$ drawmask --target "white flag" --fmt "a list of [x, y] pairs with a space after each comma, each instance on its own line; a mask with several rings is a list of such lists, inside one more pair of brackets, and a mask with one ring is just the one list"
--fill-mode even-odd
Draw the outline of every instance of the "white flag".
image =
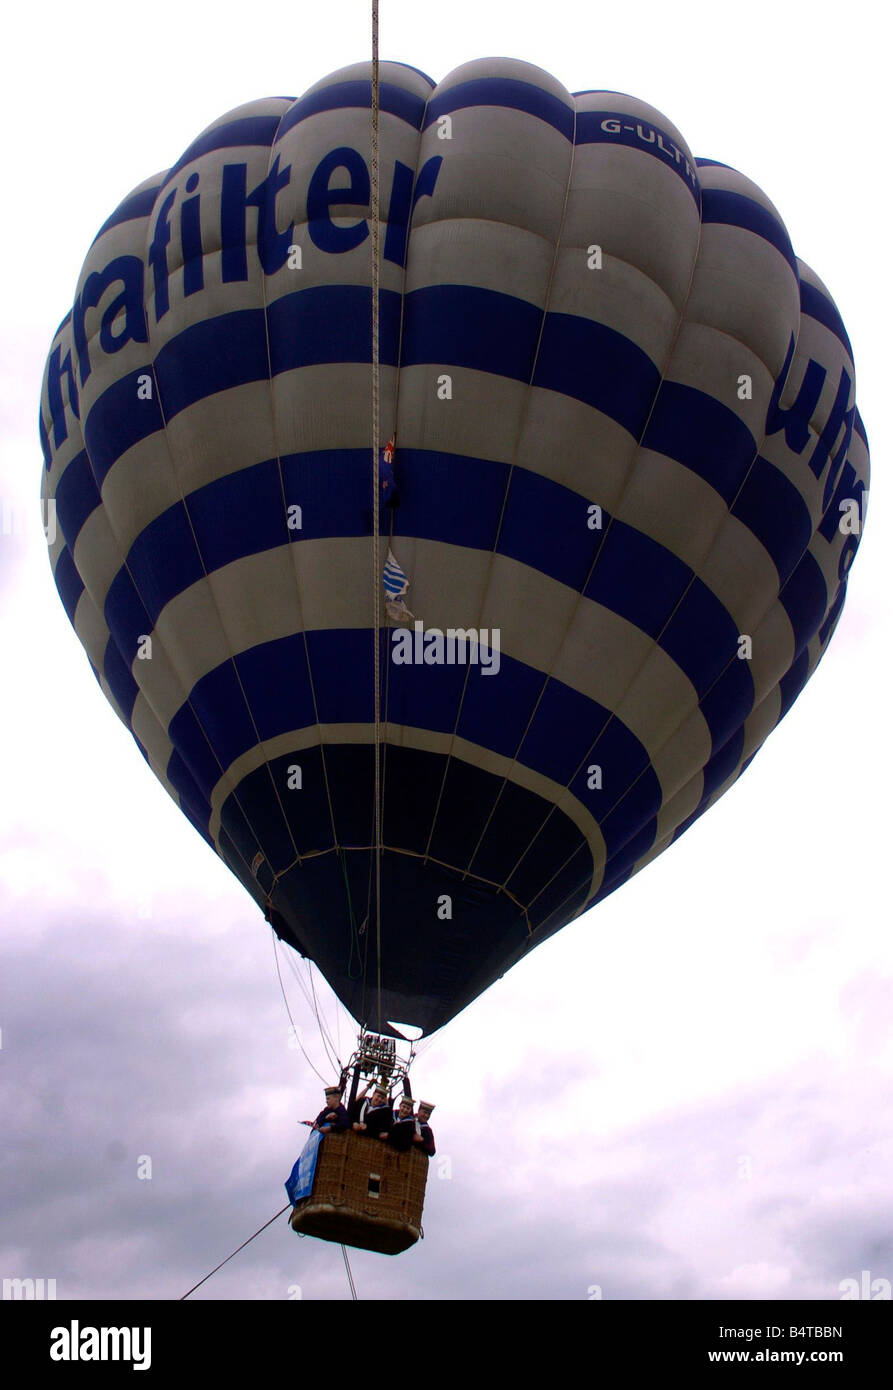
[[402, 600], [408, 589], [409, 580], [389, 548], [383, 572], [383, 583], [385, 591], [386, 607], [388, 617], [392, 622], [401, 623], [413, 620], [413, 615]]

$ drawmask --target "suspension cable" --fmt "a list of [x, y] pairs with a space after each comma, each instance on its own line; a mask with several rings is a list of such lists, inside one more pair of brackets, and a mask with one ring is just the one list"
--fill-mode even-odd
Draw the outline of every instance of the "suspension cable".
[[283, 999], [292, 1030], [292, 1035], [296, 1040], [300, 1049], [309, 1065], [325, 1086], [326, 1080], [316, 1067], [306, 1051], [301, 1040], [299, 1031], [293, 1020], [285, 991], [281, 973], [275, 934], [271, 928], [272, 941], [277, 972]]
[[328, 1058], [332, 1065], [340, 1072], [342, 1068], [342, 1063], [335, 1048], [331, 1035], [331, 1030], [318, 1002], [314, 985], [312, 961], [308, 961], [308, 976], [312, 999], [312, 1005], [320, 1034]]

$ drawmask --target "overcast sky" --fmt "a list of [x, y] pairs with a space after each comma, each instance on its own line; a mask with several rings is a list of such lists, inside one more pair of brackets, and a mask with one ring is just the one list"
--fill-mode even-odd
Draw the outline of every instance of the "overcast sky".
[[[875, 466], [866, 538], [854, 564], [845, 613], [818, 673], [741, 781], [670, 850], [611, 898], [535, 952], [427, 1045], [414, 1070], [415, 1093], [433, 1098], [439, 1156], [432, 1166], [423, 1243], [396, 1260], [357, 1252], [351, 1260], [361, 1299], [838, 1298], [845, 1278], [893, 1279], [891, 1086], [890, 757], [889, 282], [888, 43], [877, 30], [877, 4], [752, 3], [721, 22], [715, 2], [623, 5], [382, 2], [381, 52], [441, 78], [465, 60], [496, 53], [524, 59], [551, 71], [569, 90], [600, 87], [629, 92], [660, 108], [698, 154], [735, 166], [763, 188], [783, 215], [795, 248], [832, 291], [855, 348], [858, 398]], [[0, 824], [0, 1278], [55, 1278], [58, 1297], [177, 1298], [285, 1203], [283, 1184], [306, 1133], [296, 1123], [320, 1108], [320, 1082], [290, 1040], [269, 931], [256, 907], [167, 797], [102, 696], [55, 593], [40, 525], [37, 411], [44, 358], [96, 229], [134, 184], [171, 164], [211, 119], [255, 96], [298, 94], [332, 70], [369, 56], [368, 3], [292, 6], [265, 14], [243, 5], [19, 5], [2, 63], [5, 201], [0, 260], [0, 651], [4, 658]], [[194, 1295], [196, 1299], [349, 1298], [339, 1247], [294, 1237], [283, 1217]], [[283, 980], [312, 1061], [327, 1079], [334, 1073], [283, 950]], [[351, 1021], [316, 976], [317, 991], [342, 1060], [354, 1041]]]

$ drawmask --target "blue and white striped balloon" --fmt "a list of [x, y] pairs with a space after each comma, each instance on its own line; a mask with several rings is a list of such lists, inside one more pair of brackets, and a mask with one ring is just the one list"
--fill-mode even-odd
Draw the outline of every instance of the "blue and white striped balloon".
[[[439, 84], [403, 64], [381, 64], [381, 439], [371, 439], [370, 65], [361, 63], [326, 77], [301, 98], [257, 100], [216, 120], [170, 168], [131, 192], [98, 232], [49, 355], [40, 408], [45, 499], [54, 499], [59, 530], [50, 552], [58, 591], [104, 692], [171, 796], [265, 910], [282, 937], [312, 957], [357, 1019], [438, 1028], [533, 947], [619, 886], [672, 843], [739, 777], [818, 665], [840, 615], [868, 488], [868, 447], [855, 402], [851, 345], [828, 290], [794, 254], [779, 214], [755, 184], [719, 162], [694, 159], [679, 132], [654, 108], [612, 91], [569, 92], [538, 67], [489, 58], [460, 67]], [[389, 550], [407, 582], [413, 629], [381, 628], [381, 918], [377, 931], [373, 866], [374, 618]], [[371, 553], [379, 449], [393, 435], [399, 505], [383, 508], [379, 552]]]

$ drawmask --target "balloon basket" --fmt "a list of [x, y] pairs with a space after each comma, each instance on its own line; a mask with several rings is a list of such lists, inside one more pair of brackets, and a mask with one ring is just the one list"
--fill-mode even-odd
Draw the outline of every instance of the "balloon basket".
[[296, 1233], [393, 1256], [407, 1249], [424, 1235], [421, 1224], [429, 1160], [425, 1154], [414, 1150], [402, 1154], [383, 1141], [352, 1133], [332, 1133], [325, 1136], [320, 1146], [312, 1194], [294, 1207], [289, 1223]]

